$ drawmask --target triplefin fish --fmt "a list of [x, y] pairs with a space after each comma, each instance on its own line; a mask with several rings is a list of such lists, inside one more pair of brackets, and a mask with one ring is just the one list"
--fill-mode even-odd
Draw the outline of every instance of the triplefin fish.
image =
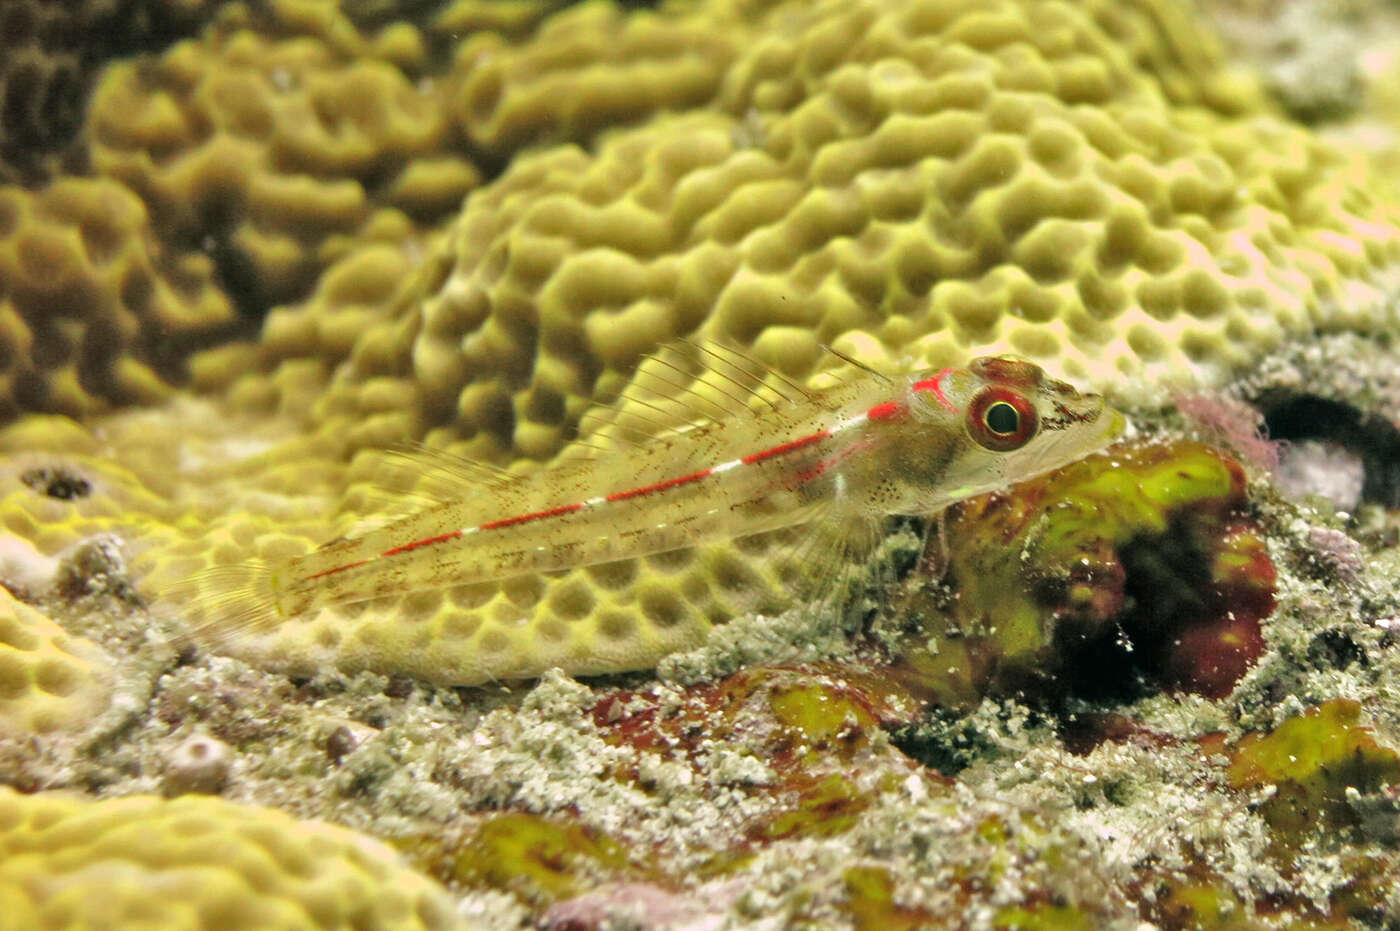
[[[1030, 363], [1006, 357], [979, 357], [963, 367], [892, 377], [853, 365], [853, 375], [819, 391], [790, 380], [737, 349], [715, 344], [686, 342], [665, 347], [640, 365], [630, 387], [615, 403], [587, 414], [579, 429], [591, 445], [527, 472], [515, 473], [428, 453], [409, 456], [410, 465], [442, 472], [460, 487], [414, 513], [280, 562], [251, 561], [201, 574], [194, 582], [196, 612], [221, 633], [271, 626], [324, 609], [406, 593], [548, 574], [812, 524], [856, 536], [891, 515], [930, 515], [956, 501], [1052, 470], [1103, 447], [1122, 431], [1123, 418], [1098, 395], [1079, 392]], [[580, 657], [576, 668], [590, 672], [630, 667]]]

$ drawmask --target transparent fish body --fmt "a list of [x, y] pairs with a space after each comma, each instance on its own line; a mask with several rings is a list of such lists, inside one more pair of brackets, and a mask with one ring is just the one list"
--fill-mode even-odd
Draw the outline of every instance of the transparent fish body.
[[891, 514], [928, 514], [960, 499], [1056, 468], [1106, 445], [1122, 429], [1122, 418], [1096, 395], [1082, 394], [1026, 362], [1003, 358], [978, 358], [966, 368], [897, 378], [864, 371], [826, 390], [809, 390], [788, 381], [733, 349], [681, 343], [644, 363], [627, 394], [597, 416], [602, 447], [517, 476], [423, 452], [409, 464], [440, 472], [462, 492], [361, 535], [332, 542], [281, 564], [248, 563], [210, 574], [199, 587], [208, 614], [233, 627], [275, 622], [323, 608], [420, 590], [453, 587], [612, 562], [810, 523], [861, 525]]

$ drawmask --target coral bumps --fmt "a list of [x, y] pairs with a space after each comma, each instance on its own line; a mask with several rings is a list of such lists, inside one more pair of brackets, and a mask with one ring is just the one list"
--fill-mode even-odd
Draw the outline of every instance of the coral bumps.
[[93, 161], [100, 172], [124, 182], [140, 193], [162, 224], [178, 237], [211, 237], [226, 280], [245, 302], [258, 309], [304, 293], [325, 262], [318, 249], [331, 235], [355, 232], [377, 207], [389, 204], [431, 215], [453, 209], [478, 177], [468, 161], [447, 156], [450, 128], [439, 84], [414, 84], [404, 70], [385, 58], [403, 50], [391, 42], [380, 48], [344, 48], [308, 36], [274, 40], [234, 22], [172, 48], [156, 62], [123, 62], [109, 68], [93, 95]]
[[445, 929], [459, 927], [439, 886], [398, 864], [388, 849], [339, 827], [297, 821], [279, 812], [195, 796], [172, 800], [141, 796], [96, 802], [55, 795], [23, 796], [0, 786], [0, 895], [6, 927], [37, 929], [108, 927], [190, 928], [328, 928]]
[[144, 202], [125, 187], [110, 180], [66, 178], [36, 193], [13, 187], [0, 188], [0, 417], [11, 417], [20, 409], [53, 411], [81, 417], [114, 404], [151, 403], [170, 395], [169, 383], [179, 379], [185, 359], [193, 349], [226, 331], [234, 316], [232, 303], [218, 286], [207, 256], [173, 248], [155, 235]]
[[99, 0], [11, 0], [0, 11], [0, 180], [22, 179], [30, 181], [46, 176], [56, 168], [82, 128], [87, 91], [95, 73], [106, 59], [139, 48], [152, 48], [191, 26], [212, 4], [202, 0], [138, 0], [116, 4]]
[[[375, 508], [347, 492], [355, 452], [413, 439], [494, 461], [546, 459], [567, 444], [587, 407], [619, 393], [641, 355], [670, 337], [702, 330], [742, 344], [787, 373], [810, 376], [825, 342], [862, 357], [961, 363], [973, 353], [1005, 349], [1127, 393], [1169, 378], [1218, 377], [1282, 340], [1318, 327], [1383, 327], [1391, 268], [1400, 253], [1387, 186], [1306, 131], [1270, 116], [1249, 84], [1235, 81], [1183, 11], [1170, 3], [844, 2], [687, 6], [697, 36], [683, 39], [662, 14], [570, 13], [577, 30], [541, 29], [531, 42], [468, 38], [438, 83], [409, 81], [436, 61], [413, 42], [268, 37], [235, 21], [169, 51], [155, 66], [111, 68], [94, 98], [94, 164], [135, 187], [183, 237], [208, 231], [223, 279], [251, 270], [256, 307], [314, 291], [268, 315], [259, 345], [197, 355], [190, 365], [197, 383], [264, 413], [277, 407], [304, 417], [307, 439], [249, 464], [247, 482], [319, 502], [335, 522], [294, 520], [252, 495], [211, 524], [190, 520], [180, 554], [152, 547], [141, 557], [151, 595], [214, 562], [283, 557], [344, 533]], [[371, 668], [460, 684], [518, 672], [553, 616], [631, 656], [665, 654], [733, 606], [770, 609], [784, 588], [762, 543], [689, 556], [455, 593], [425, 593], [348, 617], [324, 615], [275, 633], [256, 652], [290, 668]], [[513, 155], [499, 176], [471, 192], [457, 217], [432, 236], [404, 219], [401, 181], [469, 143]], [[707, 49], [727, 64], [713, 83], [696, 68], [661, 68], [645, 107], [610, 109], [613, 47], [598, 34], [637, 49]], [[417, 215], [426, 218], [475, 181], [464, 168], [459, 186], [426, 184]], [[577, 80], [579, 94], [532, 92], [527, 71], [555, 89]], [[515, 153], [523, 139], [585, 141]]]
[[96, 645], [82, 638], [71, 636], [42, 613], [14, 599], [9, 593], [0, 588], [0, 737], [19, 737], [81, 726], [106, 707], [111, 692], [112, 672]]
[[[714, 47], [732, 58], [713, 89], [661, 70], [692, 90], [611, 112], [596, 87], [612, 46], [584, 39], [595, 29], [629, 43], [680, 43], [674, 32], [577, 12], [578, 32], [541, 29], [536, 44], [464, 43], [446, 94], [461, 132], [489, 147], [529, 138], [585, 141], [515, 153], [500, 175], [472, 192], [457, 215], [413, 257], [390, 242], [345, 253], [305, 300], [273, 311], [256, 352], [199, 357], [200, 383], [258, 407], [304, 413], [317, 457], [279, 479], [298, 494], [359, 451], [413, 439], [496, 462], [547, 459], [569, 443], [586, 408], [621, 392], [639, 358], [667, 338], [699, 331], [732, 340], [789, 374], [810, 376], [826, 343], [868, 360], [960, 363], [977, 352], [1006, 350], [1130, 395], [1171, 379], [1219, 379], [1269, 347], [1317, 328], [1385, 326], [1392, 269], [1400, 251], [1387, 184], [1304, 130], [1272, 116], [1249, 84], [1234, 80], [1207, 39], [1172, 3], [844, 2], [704, 6], [694, 26], [725, 35]], [[561, 616], [632, 656], [663, 654], [710, 619], [705, 592], [761, 610], [783, 589], [762, 542], [652, 566], [636, 563], [535, 583], [419, 595], [348, 617], [328, 613], [273, 633], [254, 652], [289, 668], [366, 667], [461, 684], [517, 672]], [[318, 166], [276, 107], [256, 109], [269, 132], [244, 138], [235, 108], [207, 110], [228, 143], [257, 154], [232, 177], [233, 228], [271, 232], [287, 217], [260, 213], [253, 189], [311, 173], [316, 190], [372, 191], [448, 133], [441, 127], [384, 136], [380, 176], [353, 162]], [[208, 147], [175, 121], [168, 163], [121, 142], [123, 126], [103, 128], [102, 159], [156, 196]], [[323, 532], [263, 524], [243, 554], [282, 555], [326, 541], [354, 524], [348, 519]], [[176, 53], [166, 57], [172, 113], [205, 100], [197, 57], [190, 55], [187, 86]], [[577, 75], [578, 94], [533, 93], [525, 78], [493, 97], [488, 74]], [[293, 112], [340, 113], [305, 81], [269, 97]], [[251, 62], [292, 49], [234, 35], [222, 48]], [[387, 113], [440, 115], [404, 88], [384, 96]], [[259, 515], [228, 516], [229, 535], [248, 540]], [[267, 87], [278, 72], [249, 66], [249, 86]], [[345, 118], [345, 141], [381, 138]], [[213, 563], [210, 549], [193, 540], [187, 554]], [[362, 506], [331, 491], [331, 509]], [[179, 578], [159, 571], [147, 583], [159, 588]], [[499, 62], [466, 52], [490, 45]], [[289, 176], [256, 166], [299, 165]], [[250, 233], [237, 242], [286, 242]], [[538, 618], [508, 632], [501, 622]]]
[[[596, 1], [544, 18], [552, 3], [281, 1], [223, 5], [196, 39], [103, 70], [80, 137], [85, 177], [0, 195], [0, 417], [41, 409], [4, 431], [0, 526], [47, 557], [100, 532], [118, 536], [152, 614], [129, 613], [157, 639], [190, 630], [170, 590], [204, 566], [302, 553], [375, 515], [373, 449], [410, 439], [523, 469], [566, 446], [586, 407], [620, 392], [641, 355], [675, 334], [721, 335], [799, 379], [830, 362], [822, 343], [868, 361], [961, 362], [976, 353], [1006, 349], [1129, 396], [1177, 378], [1220, 379], [1274, 345], [1323, 329], [1391, 327], [1397, 195], [1358, 160], [1277, 116], [1173, 0], [679, 0], [639, 12]], [[963, 730], [928, 728], [926, 760], [971, 764], [954, 782], [901, 755], [881, 730], [890, 718], [853, 672], [756, 670], [682, 690], [652, 682], [612, 696], [553, 674], [516, 709], [517, 695], [424, 688], [408, 679], [474, 683], [530, 671], [531, 649], [551, 649], [571, 674], [589, 671], [549, 638], [551, 616], [629, 656], [659, 657], [714, 620], [754, 610], [771, 617], [723, 631], [733, 663], [764, 632], [785, 649], [799, 633], [772, 616], [790, 580], [761, 540], [411, 598], [288, 622], [248, 652], [306, 679], [262, 675], [200, 648], [118, 665], [119, 689], [145, 676], [156, 701], [58, 767], [38, 756], [106, 694], [105, 671], [82, 643], [26, 608], [0, 605], [0, 707], [29, 775], [110, 795], [221, 790], [355, 823], [385, 839], [430, 835], [424, 867], [460, 887], [511, 889], [568, 923], [568, 898], [658, 882], [649, 861], [668, 857], [674, 884], [732, 920], [909, 927], [970, 913], [1010, 927], [1104, 925], [1253, 907], [1278, 924], [1310, 911], [1274, 912], [1279, 888], [1256, 882], [1271, 820], [1308, 859], [1296, 886], [1321, 897], [1351, 881], [1293, 821], [1369, 831], [1394, 843], [1393, 757], [1357, 734], [1351, 714], [1321, 713], [1241, 748], [1231, 769], [1194, 744], [1202, 727], [1270, 719], [1286, 656], [1275, 639], [1230, 699], [1141, 702], [1082, 760], [1012, 702], [985, 702]], [[0, 914], [33, 927], [78, 925], [90, 907], [159, 924], [441, 926], [437, 889], [343, 832], [211, 798], [78, 800], [0, 793]], [[1052, 678], [1054, 627], [1080, 618], [1111, 634], [1130, 593], [1114, 581], [1159, 570], [1173, 596], [1207, 591], [1189, 652], [1161, 640], [1144, 684], [1218, 695], [1289, 625], [1228, 624], [1273, 597], [1259, 536], [1238, 524], [1239, 472], [1212, 452], [1183, 447], [1133, 466], [1144, 488], [1118, 495], [1109, 469], [1076, 472], [1031, 566], [992, 562], [990, 529], [964, 528], [982, 550], [959, 568], [967, 601], [988, 593], [1027, 636], [1022, 670]], [[1394, 609], [1382, 597], [1327, 613], [1355, 667], [1384, 660], [1388, 647], [1352, 621]], [[1354, 732], [1309, 774], [1274, 760], [1319, 725]], [[1189, 560], [1156, 562], [1130, 544], [1166, 521]], [[27, 142], [44, 104], [22, 93], [2, 142]], [[106, 417], [104, 406], [157, 403], [187, 376], [208, 397]], [[950, 706], [1008, 684], [969, 674], [948, 686]], [[1341, 668], [1310, 677], [1300, 697], [1349, 689]], [[1075, 560], [1088, 550], [1103, 573], [1076, 579]], [[1006, 591], [975, 592], [979, 566]], [[1278, 585], [1282, 605], [1300, 597], [1292, 575]], [[475, 712], [504, 703], [472, 732]]]
[[[727, 335], [788, 370], [807, 372], [824, 341], [871, 358], [886, 354], [948, 364], [987, 350], [1015, 352], [1068, 375], [1121, 386], [1127, 377], [1217, 377], [1284, 339], [1316, 328], [1383, 324], [1387, 276], [1399, 254], [1393, 200], [1312, 134], [1268, 115], [1247, 84], [1235, 84], [1181, 10], [1169, 3], [841, 2], [710, 7], [716, 28], [752, 36], [729, 67], [712, 104], [600, 137], [591, 153], [567, 145], [516, 158], [501, 178], [469, 198], [434, 269], [407, 367], [426, 424], [479, 442], [477, 449], [540, 456], [557, 449], [586, 403], [615, 393], [640, 353], [671, 336], [699, 328]], [[347, 385], [394, 372], [379, 361], [347, 376]]]

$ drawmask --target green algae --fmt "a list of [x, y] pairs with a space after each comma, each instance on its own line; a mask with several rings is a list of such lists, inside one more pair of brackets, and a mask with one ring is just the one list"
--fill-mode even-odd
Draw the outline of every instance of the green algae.
[[751, 668], [718, 681], [684, 688], [681, 702], [662, 715], [652, 703], [656, 693], [615, 693], [594, 705], [590, 715], [610, 743], [659, 753], [668, 757], [694, 757], [708, 741], [758, 741], [763, 760], [781, 773], [807, 773], [831, 763], [847, 768], [859, 753], [871, 751], [872, 741], [883, 725], [911, 720], [923, 707], [894, 678], [882, 675], [881, 670], [833, 663]]
[[904, 931], [928, 926], [936, 917], [928, 911], [899, 904], [895, 900], [895, 880], [886, 868], [875, 866], [857, 866], [846, 869], [841, 876], [847, 898], [843, 906], [857, 931]]
[[467, 887], [488, 887], [514, 893], [531, 902], [546, 903], [576, 896], [606, 878], [634, 877], [638, 872], [624, 846], [604, 833], [575, 822], [527, 813], [512, 812], [492, 816], [479, 827], [471, 840], [452, 858], [449, 879]]
[[1356, 827], [1360, 822], [1347, 801], [1347, 789], [1369, 794], [1400, 783], [1400, 752], [1379, 742], [1362, 719], [1360, 703], [1347, 699], [1334, 699], [1286, 721], [1268, 734], [1247, 734], [1235, 748], [1228, 772], [1230, 784], [1236, 789], [1247, 790], [1271, 787], [1271, 795], [1260, 803], [1258, 811], [1270, 827], [1274, 855], [1287, 864], [1309, 839]]
[[833, 773], [797, 789], [795, 806], [760, 822], [750, 829], [749, 836], [755, 840], [774, 841], [791, 837], [825, 837], [843, 833], [851, 828], [860, 814], [871, 806], [874, 800], [873, 794], [862, 790], [848, 777], [839, 773]]
[[[1241, 466], [1226, 454], [1197, 442], [1123, 444], [1011, 489], [973, 499], [950, 509], [943, 540], [947, 589], [918, 578], [895, 609], [922, 627], [903, 655], [904, 674], [932, 701], [947, 708], [968, 708], [984, 695], [1009, 692], [1110, 694], [1134, 691], [1141, 675], [1161, 686], [1218, 697], [1226, 694], [1263, 649], [1259, 621], [1273, 609], [1274, 573], [1259, 532], [1245, 513], [1245, 478]], [[1121, 669], [1129, 674], [1105, 678], [1104, 669]]]
[[999, 909], [993, 921], [994, 928], [1020, 931], [1093, 931], [1098, 925], [1092, 916], [1076, 908], [1066, 906], [1042, 905], [1038, 906], [1018, 906]]
[[850, 743], [876, 729], [878, 722], [866, 703], [859, 701], [850, 693], [836, 690], [817, 682], [785, 685], [775, 689], [769, 694], [769, 703], [776, 719], [785, 726], [796, 730], [812, 745], [828, 746], [840, 742]]
[[1261, 923], [1253, 919], [1241, 898], [1219, 880], [1178, 880], [1165, 880], [1150, 901], [1149, 912], [1154, 921], [1167, 928], [1197, 928], [1203, 931], [1244, 931], [1262, 927]]

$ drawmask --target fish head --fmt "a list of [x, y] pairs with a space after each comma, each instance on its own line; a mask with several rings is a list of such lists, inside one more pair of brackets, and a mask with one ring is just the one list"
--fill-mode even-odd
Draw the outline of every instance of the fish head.
[[945, 500], [925, 502], [931, 505], [944, 504], [1043, 474], [1103, 448], [1124, 431], [1123, 415], [1106, 403], [1102, 395], [1079, 391], [1065, 382], [1056, 380], [1032, 363], [1009, 357], [978, 357], [964, 369], [947, 369], [913, 382], [909, 407], [917, 419], [952, 430], [955, 440], [938, 476], [939, 496]]

